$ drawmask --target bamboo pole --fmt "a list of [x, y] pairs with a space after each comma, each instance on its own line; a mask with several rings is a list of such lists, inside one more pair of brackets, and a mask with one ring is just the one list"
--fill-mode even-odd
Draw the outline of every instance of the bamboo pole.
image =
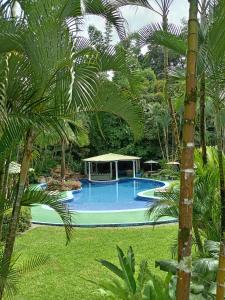
[[[7, 275], [10, 268], [11, 259], [13, 251], [16, 235], [17, 226], [19, 218], [21, 207], [21, 201], [22, 197], [25, 187], [30, 163], [32, 155], [34, 137], [34, 133], [32, 129], [27, 132], [26, 141], [24, 147], [24, 152], [22, 161], [21, 166], [21, 170], [19, 179], [18, 190], [16, 198], [14, 202], [13, 207], [12, 215], [6, 240], [6, 242], [2, 262], [4, 266], [4, 271]], [[7, 277], [2, 280], [0, 287], [0, 299], [3, 299], [3, 296], [6, 283]]]
[[181, 157], [180, 197], [179, 208], [179, 222], [178, 245], [178, 262], [179, 260], [177, 275], [177, 283], [176, 300], [188, 300], [189, 298], [191, 271], [191, 251], [192, 229], [193, 194], [194, 186], [194, 146], [195, 124], [197, 93], [197, 85], [196, 72], [198, 49], [198, 19], [197, 21], [198, 4], [198, 0], [189, 0], [188, 40], [187, 64], [186, 81], [186, 97], [184, 105], [183, 136], [183, 145]]

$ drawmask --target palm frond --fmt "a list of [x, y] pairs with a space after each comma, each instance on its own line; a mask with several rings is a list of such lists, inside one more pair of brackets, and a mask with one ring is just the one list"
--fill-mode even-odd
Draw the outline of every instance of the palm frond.
[[45, 255], [35, 255], [30, 258], [25, 260], [24, 260], [17, 265], [19, 266], [16, 266], [16, 270], [17, 270], [19, 276], [23, 275], [24, 274], [32, 271], [36, 268], [38, 268], [44, 265], [48, 262], [49, 262], [49, 256]]
[[208, 38], [208, 44], [210, 51], [210, 56], [212, 56], [214, 61], [221, 62], [223, 59], [225, 51], [225, 45], [224, 41], [225, 33], [225, 5], [224, 1], [218, 1], [218, 3], [214, 11], [213, 21], [209, 29]]
[[102, 0], [84, 0], [85, 14], [97, 15], [102, 16], [110, 23], [114, 26], [117, 31], [120, 38], [123, 39], [125, 38], [126, 34], [124, 26], [125, 21], [121, 14], [121, 13], [116, 4], [114, 1]]
[[173, 24], [169, 24], [168, 27], [167, 31], [163, 30], [162, 26], [163, 25], [155, 23], [157, 24], [151, 24], [144, 27], [140, 30], [138, 34], [139, 36], [138, 40], [140, 45], [144, 46], [149, 43], [157, 44], [168, 48], [173, 50], [179, 54], [184, 55], [186, 54], [187, 49], [187, 45], [183, 35], [180, 27]]
[[158, 221], [161, 218], [167, 216], [175, 218], [178, 218], [179, 214], [179, 191], [173, 191], [169, 192], [161, 193], [161, 197], [152, 204], [150, 202], [150, 206], [146, 213], [146, 215], [150, 220], [150, 218], [154, 220], [154, 221]]
[[23, 206], [31, 206], [39, 204], [46, 205], [50, 207], [56, 211], [58, 213], [64, 224], [67, 240], [67, 242], [69, 242], [71, 238], [72, 229], [71, 222], [71, 213], [66, 206], [66, 205], [59, 201], [59, 196], [54, 196], [50, 195], [44, 191], [40, 190], [26, 190], [23, 195], [22, 197], [21, 204]]
[[135, 139], [139, 139], [142, 136], [143, 132], [142, 111], [132, 98], [130, 94], [125, 91], [120, 90], [119, 87], [112, 82], [108, 81], [102, 82], [102, 84], [95, 99], [94, 104], [92, 108], [84, 108], [84, 111], [89, 112], [108, 112], [116, 115], [127, 122], [131, 130], [134, 135]]

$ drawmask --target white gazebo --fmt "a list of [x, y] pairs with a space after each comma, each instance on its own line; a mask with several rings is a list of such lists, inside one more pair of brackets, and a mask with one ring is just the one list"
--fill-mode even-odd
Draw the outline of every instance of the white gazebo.
[[[123, 155], [119, 154], [109, 153], [110, 154], [106, 154], [88, 158], [82, 160], [85, 162], [85, 170], [87, 174], [87, 163], [88, 165], [88, 178], [91, 182], [92, 178], [92, 164], [94, 163], [98, 164], [99, 163], [109, 163], [110, 169], [109, 176], [106, 180], [112, 180], [112, 178], [113, 162], [115, 165], [115, 170], [116, 176], [115, 180], [119, 180], [118, 173], [118, 162], [123, 161], [132, 161], [133, 163], [133, 176], [135, 179], [136, 175], [136, 171], [138, 170], [141, 157]], [[104, 180], [104, 178], [99, 177], [99, 180]]]

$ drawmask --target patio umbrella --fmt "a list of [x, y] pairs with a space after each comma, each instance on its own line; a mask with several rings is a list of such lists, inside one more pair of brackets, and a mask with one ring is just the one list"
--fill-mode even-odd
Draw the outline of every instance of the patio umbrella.
[[158, 162], [153, 160], [149, 160], [143, 163], [150, 164], [151, 166], [151, 171], [152, 173], [152, 164], [158, 164]]
[[165, 164], [169, 165], [180, 165], [180, 163], [175, 161], [172, 161]]

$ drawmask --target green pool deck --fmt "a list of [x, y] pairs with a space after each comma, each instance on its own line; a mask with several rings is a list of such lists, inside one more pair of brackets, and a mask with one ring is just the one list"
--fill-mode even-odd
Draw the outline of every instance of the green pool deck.
[[[109, 226], [122, 226], [151, 224], [155, 224], [154, 219], [149, 219], [146, 215], [146, 210], [132, 210], [128, 211], [123, 211], [101, 212], [81, 212], [83, 213], [75, 212], [72, 213], [72, 225], [80, 227], [86, 227]], [[32, 221], [33, 223], [53, 225], [64, 225], [58, 214], [54, 211], [47, 208], [43, 208], [42, 206], [36, 206], [31, 208], [32, 214]], [[158, 223], [168, 223], [177, 221], [172, 218], [165, 217], [160, 219]]]
[[[80, 227], [117, 226], [147, 225], [147, 224], [151, 225], [155, 224], [176, 222], [177, 220], [173, 218], [167, 217], [162, 217], [157, 223], [153, 219], [149, 219], [146, 213], [147, 207], [146, 205], [146, 209], [116, 211], [89, 212], [72, 212], [72, 225]], [[32, 222], [38, 224], [59, 225], [63, 225], [62, 221], [58, 214], [53, 210], [45, 206], [41, 205], [37, 205], [31, 208], [32, 216]], [[142, 195], [148, 197], [154, 197], [154, 189], [147, 190], [143, 192], [142, 191]], [[65, 198], [67, 196], [67, 192], [62, 192], [62, 198]], [[37, 185], [34, 185], [30, 188], [37, 188]], [[167, 184], [170, 182], [166, 182]]]

